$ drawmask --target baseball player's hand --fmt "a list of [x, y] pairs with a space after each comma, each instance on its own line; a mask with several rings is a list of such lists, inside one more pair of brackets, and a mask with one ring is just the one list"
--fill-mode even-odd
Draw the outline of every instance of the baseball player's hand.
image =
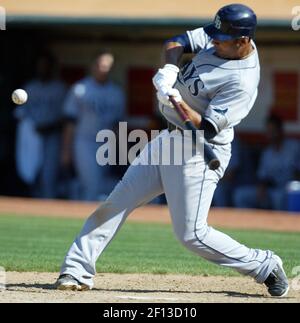
[[164, 105], [173, 108], [173, 104], [169, 101], [169, 96], [172, 96], [175, 100], [177, 102], [181, 102], [182, 100], [182, 98], [178, 90], [174, 88], [170, 88], [164, 92], [158, 90], [157, 93], [157, 99]]
[[173, 87], [177, 79], [178, 74], [179, 72], [179, 68], [175, 65], [171, 64], [167, 64], [162, 68], [158, 70], [158, 71], [155, 75], [152, 80], [155, 87], [157, 91], [159, 91], [165, 95], [167, 90]]

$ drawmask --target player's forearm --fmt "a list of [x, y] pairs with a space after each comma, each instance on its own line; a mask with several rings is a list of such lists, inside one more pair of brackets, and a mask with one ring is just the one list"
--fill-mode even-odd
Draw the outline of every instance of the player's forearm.
[[199, 129], [201, 125], [202, 118], [200, 114], [191, 108], [186, 102], [182, 101], [180, 103], [182, 108], [186, 114], [189, 118], [192, 123]]
[[217, 133], [213, 125], [205, 119], [197, 112], [190, 107], [186, 102], [182, 101], [181, 100], [181, 105], [184, 111], [192, 122], [199, 130], [203, 130], [204, 132], [204, 136], [206, 140], [210, 140], [214, 138], [217, 134]]
[[163, 53], [163, 64], [172, 64], [177, 66], [184, 52], [184, 47], [180, 44], [176, 42], [167, 42], [164, 48]]

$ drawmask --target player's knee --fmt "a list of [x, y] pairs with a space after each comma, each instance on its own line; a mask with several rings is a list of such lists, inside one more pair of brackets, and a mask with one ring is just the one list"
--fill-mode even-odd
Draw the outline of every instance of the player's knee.
[[209, 228], [207, 224], [207, 223], [204, 224], [196, 228], [195, 233], [196, 238], [200, 241], [202, 242], [205, 238], [209, 230]]
[[186, 247], [190, 249], [192, 249], [196, 246], [200, 247], [199, 246], [199, 244], [202, 244], [202, 239], [203, 241], [208, 231], [208, 227], [207, 224], [204, 224], [200, 226], [199, 227], [188, 230], [183, 231], [185, 232], [177, 233], [177, 237], [180, 242]]

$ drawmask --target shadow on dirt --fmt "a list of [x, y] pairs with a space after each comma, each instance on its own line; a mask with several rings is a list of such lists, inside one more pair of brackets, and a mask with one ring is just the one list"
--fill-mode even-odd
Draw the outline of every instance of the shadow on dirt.
[[[265, 295], [261, 294], [242, 293], [234, 291], [226, 291], [228, 290], [222, 291], [223, 290], [217, 291], [208, 290], [194, 291], [175, 290], [153, 289], [107, 289], [95, 288], [88, 292], [92, 293], [99, 292], [117, 292], [126, 294], [131, 293], [139, 294], [162, 293], [167, 294], [165, 293], [180, 294], [202, 294], [223, 295], [228, 297], [243, 298], [265, 298]], [[11, 291], [26, 292], [30, 289], [30, 292], [38, 293], [48, 291], [55, 290], [54, 284], [41, 284], [37, 283], [33, 284], [19, 283], [21, 284], [7, 284], [6, 286], [7, 292]], [[57, 291], [61, 293], [63, 291]]]

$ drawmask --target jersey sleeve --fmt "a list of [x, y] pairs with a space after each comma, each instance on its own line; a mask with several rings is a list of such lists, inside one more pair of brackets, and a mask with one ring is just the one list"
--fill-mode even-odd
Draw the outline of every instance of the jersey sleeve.
[[190, 43], [192, 52], [195, 53], [199, 52], [200, 50], [205, 48], [208, 43], [210, 42], [210, 38], [205, 32], [203, 28], [202, 27], [191, 31], [187, 31], [187, 33]]
[[226, 128], [230, 128], [240, 123], [241, 120], [245, 118], [248, 114], [253, 105], [256, 98], [256, 94], [252, 99], [249, 94], [243, 90], [237, 88], [237, 87], [231, 85], [221, 91], [212, 99], [205, 113], [204, 118], [211, 123], [212, 123], [218, 133]]

